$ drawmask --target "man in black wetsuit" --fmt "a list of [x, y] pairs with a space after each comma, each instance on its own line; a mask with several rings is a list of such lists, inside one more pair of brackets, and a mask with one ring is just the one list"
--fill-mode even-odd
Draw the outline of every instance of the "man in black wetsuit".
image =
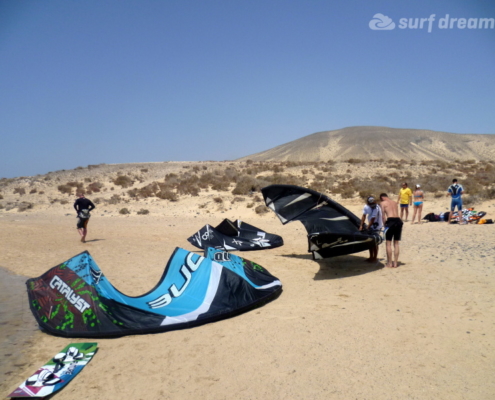
[[95, 205], [88, 199], [84, 198], [84, 193], [80, 192], [77, 199], [74, 204], [74, 209], [76, 210], [78, 219], [77, 226], [78, 231], [81, 237], [81, 242], [85, 243], [87, 232], [87, 226], [89, 221], [90, 215], [90, 211], [94, 209]]

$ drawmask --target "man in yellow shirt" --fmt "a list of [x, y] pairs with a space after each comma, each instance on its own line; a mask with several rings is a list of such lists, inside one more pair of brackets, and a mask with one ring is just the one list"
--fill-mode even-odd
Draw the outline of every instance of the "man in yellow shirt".
[[412, 205], [412, 199], [413, 195], [411, 190], [408, 186], [406, 182], [402, 184], [402, 188], [400, 190], [397, 200], [400, 205], [400, 215], [401, 221], [403, 218], [404, 210], [406, 215], [405, 220], [407, 223], [409, 205]]

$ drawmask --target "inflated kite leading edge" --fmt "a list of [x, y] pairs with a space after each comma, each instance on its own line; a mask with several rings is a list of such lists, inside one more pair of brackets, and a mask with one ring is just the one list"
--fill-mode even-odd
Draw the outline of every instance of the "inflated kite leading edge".
[[88, 252], [84, 252], [49, 270], [40, 277], [30, 279], [26, 282], [31, 309], [42, 330], [58, 336], [71, 337], [112, 337], [133, 334], [160, 332], [191, 327], [230, 317], [264, 304], [280, 294], [282, 287], [281, 282], [258, 264], [229, 253], [211, 248], [206, 249], [204, 257], [180, 248], [176, 248], [170, 259], [160, 280], [156, 287], [144, 295], [136, 297], [126, 296], [115, 288], [107, 279]]
[[271, 185], [261, 190], [264, 197], [266, 206], [274, 211], [283, 224], [297, 220], [304, 225], [308, 233], [308, 251], [313, 252], [313, 259], [319, 259], [350, 254], [366, 250], [382, 242], [382, 238], [378, 233], [370, 231], [359, 231], [360, 219], [350, 211], [338, 203], [326, 196], [313, 190], [291, 185]]
[[256, 227], [239, 220], [233, 222], [228, 219], [224, 219], [218, 226], [214, 228], [210, 225], [206, 225], [193, 235], [187, 239], [192, 244], [200, 249], [204, 249], [208, 247], [230, 251], [247, 251], [267, 249], [279, 247], [283, 245], [283, 239], [279, 235], [268, 233]]

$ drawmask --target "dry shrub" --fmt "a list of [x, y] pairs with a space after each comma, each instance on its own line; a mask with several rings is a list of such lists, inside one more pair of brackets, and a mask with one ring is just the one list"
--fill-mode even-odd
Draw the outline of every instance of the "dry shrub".
[[130, 211], [126, 208], [121, 208], [123, 209], [119, 210], [119, 213], [123, 215], [131, 214], [130, 213]]
[[83, 183], [81, 183], [77, 181], [69, 181], [71, 182], [67, 182], [66, 185], [72, 187], [79, 188], [83, 186]]
[[36, 188], [32, 188], [34, 189], [31, 189], [29, 193], [32, 194], [33, 194], [37, 193], [37, 189]]
[[24, 188], [21, 188], [17, 187], [16, 189], [15, 187], [13, 193], [16, 194], [18, 194], [22, 196], [23, 195], [26, 193]]
[[157, 197], [164, 200], [168, 200], [173, 202], [178, 201], [178, 197], [177, 194], [167, 189], [166, 190], [162, 190], [156, 194], [156, 198]]
[[260, 176], [256, 178], [261, 181], [266, 181], [261, 183], [267, 183], [262, 186], [266, 186], [269, 184], [286, 184], [291, 185], [302, 186], [306, 183], [302, 178], [291, 174], [284, 175], [278, 174], [274, 174], [272, 175]]
[[30, 209], [33, 209], [34, 205], [33, 203], [27, 202], [21, 202], [18, 207], [18, 212], [23, 212]]
[[65, 199], [64, 199], [60, 201], [60, 204], [65, 205], [69, 203], [69, 201]]
[[89, 193], [89, 192], [96, 193], [100, 192], [101, 190], [104, 186], [104, 184], [99, 182], [92, 182], [86, 187], [86, 191]]
[[241, 202], [245, 201], [245, 198], [237, 196], [233, 198], [232, 203], [233, 204], [237, 202]]
[[72, 187], [66, 184], [61, 184], [63, 185], [58, 185], [57, 188], [62, 194], [66, 194], [71, 195], [72, 193]]
[[220, 197], [216, 197], [212, 199], [214, 200], [213, 201], [216, 203], [223, 203], [223, 199]]
[[122, 175], [120, 175], [112, 181], [115, 185], [120, 186], [125, 189], [133, 185], [135, 183], [134, 182], [130, 177]]
[[200, 191], [199, 182], [200, 178], [196, 175], [184, 175], [177, 183], [175, 186], [178, 194], [190, 195], [194, 196], [198, 196]]
[[137, 214], [140, 215], [147, 215], [149, 214], [149, 210], [145, 209], [139, 209], [141, 210], [137, 211]]
[[256, 213], [261, 215], [269, 212], [269, 208], [264, 205], [260, 205], [256, 207], [255, 210]]
[[0, 199], [4, 199], [3, 195], [0, 193]]
[[247, 175], [242, 175], [238, 180], [235, 187], [232, 191], [232, 194], [237, 195], [247, 195], [253, 192], [260, 190], [261, 184], [259, 180], [251, 176]]
[[230, 187], [230, 183], [228, 180], [218, 179], [211, 187], [212, 189], [218, 191], [228, 191]]
[[107, 204], [115, 205], [120, 203], [122, 199], [121, 198], [119, 195], [115, 194], [108, 200], [107, 199]]

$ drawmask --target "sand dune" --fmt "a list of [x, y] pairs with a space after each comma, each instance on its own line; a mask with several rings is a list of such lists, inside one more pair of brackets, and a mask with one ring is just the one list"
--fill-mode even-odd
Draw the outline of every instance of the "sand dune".
[[495, 160], [495, 135], [465, 134], [460, 134], [414, 129], [399, 129], [383, 127], [364, 127], [351, 127], [337, 130], [318, 132], [258, 153], [242, 157], [237, 161], [244, 161], [249, 159], [255, 161], [340, 161], [352, 158], [364, 160], [382, 159], [387, 160], [443, 160], [447, 161], [460, 160]]

